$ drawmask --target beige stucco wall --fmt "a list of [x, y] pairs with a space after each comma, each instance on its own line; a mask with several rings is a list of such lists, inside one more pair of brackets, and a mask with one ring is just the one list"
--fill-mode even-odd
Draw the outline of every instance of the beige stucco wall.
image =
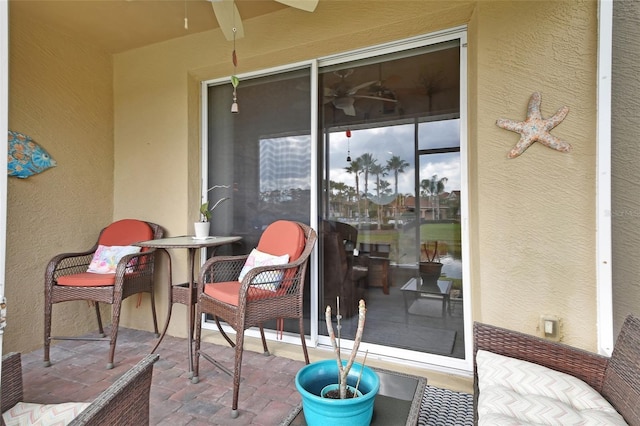
[[[471, 141], [477, 148], [478, 157], [475, 162], [477, 192], [472, 211], [474, 223], [474, 257], [479, 274], [473, 278], [475, 308], [474, 318], [535, 334], [540, 314], [558, 315], [562, 320], [564, 341], [592, 350], [596, 348], [596, 292], [595, 247], [596, 61], [597, 19], [595, 2], [480, 2], [478, 10], [478, 76], [477, 80], [478, 104], [470, 107], [477, 109], [477, 139]], [[569, 155], [535, 144], [517, 159], [506, 159], [506, 153], [518, 140], [517, 136], [494, 125], [496, 118], [524, 119], [529, 96], [536, 91], [542, 92], [542, 116], [549, 117], [566, 104], [570, 109], [568, 117], [551, 133], [567, 140], [574, 148]]]
[[[244, 22], [247, 37], [237, 42], [240, 73], [299, 61], [468, 24], [469, 166], [471, 281], [473, 318], [535, 334], [540, 313], [557, 315], [563, 319], [565, 342], [591, 350], [596, 348], [595, 199], [596, 36], [596, 1], [364, 2], [322, 1], [315, 13], [302, 15], [289, 9]], [[230, 56], [232, 47], [218, 31], [209, 31], [113, 56], [113, 151], [109, 154], [110, 128], [99, 133], [107, 157], [113, 156], [113, 175], [92, 163], [91, 184], [108, 186], [113, 178], [113, 211], [106, 216], [91, 216], [93, 226], [119, 217], [137, 217], [163, 224], [171, 236], [189, 233], [196, 215], [199, 186], [199, 80], [228, 76], [232, 71]], [[518, 140], [518, 135], [495, 127], [497, 117], [524, 119], [529, 96], [535, 91], [542, 91], [542, 115], [548, 117], [565, 104], [571, 108], [568, 118], [552, 132], [573, 144], [573, 152], [566, 155], [536, 144], [520, 158], [508, 160], [505, 155]], [[38, 237], [47, 253], [78, 243], [78, 226], [70, 222], [74, 215], [61, 215], [59, 206], [54, 217], [65, 222], [44, 238], [38, 235], [27, 218], [14, 216], [18, 200], [10, 195], [10, 225], [24, 231], [18, 245]], [[78, 178], [59, 191], [55, 201], [84, 213], [89, 208], [105, 215], [111, 205], [96, 208], [94, 192], [75, 197], [70, 189], [90, 184]], [[60, 151], [50, 148], [60, 167], [29, 182], [48, 182], [55, 173], [68, 173], [81, 166], [61, 159], [65, 151], [98, 149], [95, 138], [79, 147], [66, 140]], [[122, 326], [149, 329], [148, 309], [135, 309], [132, 301], [125, 306]], [[29, 301], [42, 292], [41, 276], [48, 254], [31, 263], [40, 265], [29, 284]], [[7, 350], [26, 350], [41, 344], [41, 311], [38, 305], [33, 338]], [[82, 62], [109, 75], [108, 59], [95, 52], [87, 52]], [[186, 255], [177, 251], [174, 277], [186, 276]], [[185, 336], [185, 323], [174, 319], [169, 333]], [[33, 46], [32, 60], [53, 61], [46, 52]], [[94, 114], [72, 122], [72, 131], [82, 131]], [[7, 294], [23, 291], [7, 280]], [[21, 259], [12, 255], [7, 268], [16, 268]], [[184, 318], [184, 307], [176, 305], [175, 318]], [[94, 154], [82, 151], [77, 157], [85, 161]], [[49, 197], [49, 192], [37, 187], [38, 197]], [[35, 224], [50, 231], [48, 220]], [[166, 291], [163, 287], [159, 298], [166, 301]], [[10, 126], [16, 113], [11, 107]], [[98, 104], [110, 111], [110, 103]], [[65, 84], [75, 89], [75, 80]]]
[[638, 141], [638, 129], [640, 129], [640, 82], [638, 78], [640, 68], [640, 1], [614, 1], [614, 9], [612, 103], [612, 236], [614, 326], [617, 335], [625, 316], [630, 313], [640, 314], [640, 261], [640, 244], [640, 169], [638, 165], [640, 161], [640, 145]]
[[[471, 212], [474, 314], [476, 319], [535, 333], [540, 313], [562, 316], [566, 341], [590, 349], [595, 349], [596, 299], [595, 260], [595, 116], [596, 2], [482, 2], [477, 3], [453, 2], [442, 3], [408, 2], [376, 3], [376, 8], [364, 7], [358, 2], [324, 2], [314, 14], [301, 16], [289, 10], [246, 22], [246, 34], [261, 34], [238, 41], [239, 73], [303, 60], [408, 37], [457, 25], [470, 24], [470, 107], [473, 120], [470, 125]], [[189, 121], [190, 101], [187, 95], [191, 76], [202, 79], [222, 77], [231, 73], [230, 45], [215, 31], [115, 55], [116, 160], [115, 211], [124, 214], [143, 213], [145, 201], [130, 202], [132, 188], [118, 174], [139, 164], [140, 159], [131, 155], [131, 143], [171, 147], [172, 154], [162, 162], [163, 176], [155, 176], [156, 164], [144, 170], [156, 180], [157, 188], [149, 193], [149, 199], [172, 210], [152, 212], [176, 233], [189, 232], [194, 217], [183, 204], [198, 188], [188, 181], [195, 171], [188, 158], [198, 140], [187, 137], [198, 120]], [[536, 144], [519, 159], [507, 160], [506, 153], [517, 141], [517, 135], [495, 127], [497, 117], [524, 119], [529, 96], [535, 91], [543, 92], [543, 116], [548, 117], [564, 104], [571, 107], [570, 115], [553, 133], [567, 139], [574, 147], [572, 154], [562, 154]], [[135, 326], [143, 312], [132, 312], [128, 325]], [[148, 125], [155, 116], [158, 125]], [[136, 103], [128, 102], [136, 93]]]
[[[8, 326], [4, 335], [5, 351], [29, 351], [43, 346], [44, 274], [47, 263], [57, 253], [87, 250], [96, 242], [99, 230], [113, 219], [113, 116], [112, 61], [110, 56], [96, 51], [94, 47], [73, 39], [26, 16], [19, 15], [10, 9], [9, 80], [9, 129], [27, 134], [46, 149], [57, 162], [57, 167], [26, 179], [8, 178], [8, 189], [6, 272], [6, 295], [8, 302]], [[94, 311], [86, 302], [75, 302], [53, 307], [53, 335], [78, 335], [97, 329]]]

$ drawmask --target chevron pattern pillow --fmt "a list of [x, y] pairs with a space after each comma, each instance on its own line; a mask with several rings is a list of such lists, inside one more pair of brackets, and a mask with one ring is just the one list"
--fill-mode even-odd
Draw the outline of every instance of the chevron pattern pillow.
[[6, 426], [22, 426], [26, 425], [43, 426], [53, 425], [60, 426], [68, 425], [76, 416], [90, 405], [90, 403], [72, 403], [50, 404], [40, 404], [19, 402], [12, 408], [3, 413], [2, 416]]
[[479, 350], [476, 357], [478, 376], [479, 397], [478, 404], [478, 425], [627, 425], [621, 415], [597, 392], [586, 383], [572, 376], [532, 363], [504, 356], [487, 351]]

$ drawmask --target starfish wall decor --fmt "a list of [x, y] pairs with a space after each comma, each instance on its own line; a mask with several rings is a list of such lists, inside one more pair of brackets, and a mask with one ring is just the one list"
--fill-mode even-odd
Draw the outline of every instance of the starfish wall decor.
[[572, 148], [569, 143], [550, 134], [550, 130], [554, 128], [564, 120], [569, 111], [569, 107], [565, 106], [561, 108], [550, 118], [546, 119], [542, 118], [540, 110], [541, 100], [541, 94], [535, 91], [531, 96], [528, 106], [527, 117], [525, 121], [518, 121], [501, 118], [496, 121], [496, 125], [504, 129], [519, 133], [521, 136], [519, 141], [511, 150], [508, 154], [508, 158], [514, 158], [519, 156], [530, 146], [535, 142], [539, 142], [548, 147], [563, 152], [569, 152]]

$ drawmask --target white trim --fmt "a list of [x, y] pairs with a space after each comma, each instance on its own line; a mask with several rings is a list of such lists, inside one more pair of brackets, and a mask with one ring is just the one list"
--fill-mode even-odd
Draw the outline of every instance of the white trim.
[[[8, 145], [6, 136], [8, 129], [8, 82], [9, 66], [8, 62], [9, 40], [9, 31], [8, 2], [3, 0], [0, 3], [0, 46], [0, 134], [3, 135], [1, 140], [2, 152], [6, 153]], [[6, 261], [6, 227], [7, 205], [7, 172], [2, 172], [0, 179], [0, 302], [4, 304], [5, 275]], [[7, 157], [6, 154], [0, 157], [0, 170], [7, 171]], [[0, 327], [0, 354], [3, 350], [3, 329]], [[4, 313], [4, 309], [1, 309], [0, 314]]]
[[323, 67], [331, 65], [354, 61], [369, 58], [373, 56], [379, 56], [405, 50], [433, 45], [442, 42], [459, 39], [461, 33], [466, 33], [466, 25], [435, 32], [414, 37], [395, 41], [379, 45], [371, 46], [364, 48], [325, 57], [318, 59], [319, 66]]
[[470, 217], [469, 200], [469, 180], [468, 171], [469, 167], [468, 152], [468, 88], [467, 35], [466, 30], [460, 38], [460, 135], [461, 186], [460, 191], [462, 254], [463, 294], [468, 296], [463, 298], [463, 311], [465, 339], [465, 365], [468, 372], [473, 370], [473, 340], [471, 300], [471, 265], [470, 236], [469, 221]]
[[597, 136], [596, 183], [597, 187], [596, 201], [597, 205], [596, 232], [597, 247], [596, 251], [597, 291], [597, 314], [598, 352], [609, 356], [613, 349], [612, 257], [611, 202], [611, 91], [612, 63], [613, 0], [599, 0], [598, 5], [598, 47], [597, 70]]
[[[237, 74], [241, 84], [243, 80], [260, 77], [263, 77], [272, 74], [276, 74], [288, 71], [293, 71], [299, 69], [311, 68], [313, 70], [316, 61], [304, 61], [302, 62], [297, 62], [269, 68], [265, 69], [256, 70], [244, 73]], [[230, 84], [229, 77], [224, 77], [203, 81], [202, 83], [205, 88], [210, 85]], [[203, 101], [206, 102], [206, 97]]]
[[[312, 183], [310, 193], [310, 224], [319, 234], [318, 217], [318, 205], [317, 201], [319, 197], [317, 181], [318, 171], [318, 149], [319, 145], [318, 118], [319, 113], [318, 108], [318, 62], [314, 60], [311, 64], [311, 109], [311, 115], [310, 119], [311, 127], [311, 179]], [[310, 260], [310, 306], [310, 318], [319, 318], [319, 312], [318, 303], [314, 302], [319, 299], [319, 291], [318, 278], [319, 266], [318, 243], [313, 251]], [[309, 335], [311, 340], [310, 345], [313, 347], [317, 346], [319, 330], [317, 321], [310, 321], [310, 326]]]

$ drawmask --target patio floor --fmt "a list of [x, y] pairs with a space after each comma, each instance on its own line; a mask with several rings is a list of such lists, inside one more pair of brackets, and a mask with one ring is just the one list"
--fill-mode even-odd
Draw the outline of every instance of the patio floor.
[[[249, 350], [244, 350], [239, 406], [240, 416], [231, 420], [232, 378], [227, 375], [202, 358], [200, 362], [200, 383], [192, 384], [188, 378], [187, 346], [186, 340], [166, 335], [157, 352], [161, 358], [155, 363], [151, 391], [150, 424], [171, 426], [186, 425], [278, 425], [300, 401], [294, 382], [295, 374], [305, 363], [282, 357], [268, 356]], [[147, 354], [154, 346], [156, 339], [150, 332], [121, 328], [118, 335], [114, 369], [105, 370], [108, 342], [78, 341], [60, 341], [51, 347], [52, 367], [44, 368], [42, 349], [22, 355], [23, 375], [25, 393], [24, 402], [55, 403], [70, 401], [90, 401]], [[202, 349], [227, 367], [233, 369], [234, 350], [230, 347], [203, 342]]]

